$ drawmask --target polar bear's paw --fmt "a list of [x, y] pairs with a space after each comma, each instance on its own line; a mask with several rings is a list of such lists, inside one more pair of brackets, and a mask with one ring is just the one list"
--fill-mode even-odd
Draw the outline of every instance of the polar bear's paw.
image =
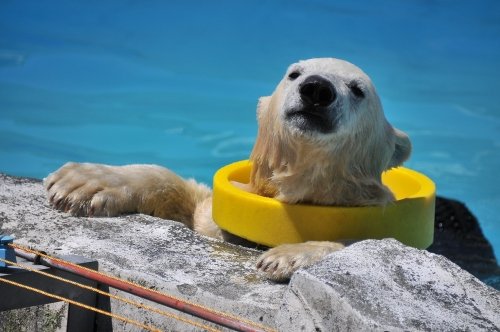
[[81, 164], [77, 163], [67, 163], [57, 171], [51, 174], [44, 180], [44, 184], [47, 190], [49, 202], [54, 208], [71, 214], [75, 216], [116, 216], [125, 213], [134, 212], [130, 203], [131, 195], [126, 184], [126, 178], [122, 176], [116, 167], [103, 165], [85, 163]]
[[265, 275], [269, 279], [280, 282], [288, 280], [296, 270], [307, 267], [317, 262], [330, 253], [343, 249], [344, 245], [340, 243], [332, 242], [309, 241], [309, 242], [294, 244], [286, 244], [278, 246], [267, 251], [260, 256], [257, 263], [257, 269]]

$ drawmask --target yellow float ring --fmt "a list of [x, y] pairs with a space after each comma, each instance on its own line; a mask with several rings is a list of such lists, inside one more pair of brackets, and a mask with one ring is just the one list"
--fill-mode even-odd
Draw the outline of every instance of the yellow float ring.
[[424, 249], [432, 244], [434, 231], [435, 195], [435, 185], [428, 177], [415, 171], [401, 167], [389, 170], [382, 175], [382, 181], [395, 195], [396, 201], [385, 206], [355, 207], [338, 207], [283, 203], [275, 199], [250, 193], [236, 187], [230, 181], [248, 183], [252, 165], [246, 160], [230, 164], [219, 169], [214, 176], [213, 197], [213, 218], [217, 225], [224, 230], [250, 241], [272, 247], [286, 243], [297, 243], [311, 240], [322, 241], [332, 241], [346, 239], [352, 240], [394, 238], [409, 246]]

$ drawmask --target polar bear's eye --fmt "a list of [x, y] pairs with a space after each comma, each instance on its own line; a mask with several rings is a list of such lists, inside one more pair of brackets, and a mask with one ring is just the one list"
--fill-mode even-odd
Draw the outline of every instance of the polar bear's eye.
[[355, 96], [358, 98], [363, 98], [365, 95], [364, 91], [362, 89], [357, 82], [353, 81], [348, 84], [349, 89], [350, 89], [354, 96]]
[[294, 80], [300, 76], [302, 74], [298, 71], [292, 71], [288, 76], [288, 77], [290, 80]]

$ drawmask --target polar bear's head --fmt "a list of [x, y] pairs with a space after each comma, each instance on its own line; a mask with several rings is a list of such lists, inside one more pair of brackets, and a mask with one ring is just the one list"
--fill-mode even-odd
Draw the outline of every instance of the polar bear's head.
[[357, 67], [346, 61], [330, 58], [317, 58], [292, 64], [272, 95], [260, 98], [257, 111], [259, 130], [251, 158], [254, 163], [251, 182], [254, 191], [262, 195], [271, 196], [290, 203], [303, 202], [332, 205], [363, 205], [382, 204], [392, 199], [392, 195], [380, 182], [381, 173], [386, 169], [399, 165], [410, 156], [411, 145], [407, 135], [391, 126], [386, 119], [377, 93], [369, 77]]

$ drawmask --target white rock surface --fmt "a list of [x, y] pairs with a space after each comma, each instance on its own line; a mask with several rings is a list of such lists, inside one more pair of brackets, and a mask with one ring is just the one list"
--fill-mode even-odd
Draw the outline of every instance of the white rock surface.
[[[274, 327], [274, 318], [279, 307], [286, 285], [273, 283], [258, 274], [254, 268], [259, 252], [198, 235], [179, 223], [143, 215], [133, 215], [116, 218], [78, 218], [56, 211], [49, 207], [41, 181], [4, 176], [0, 174], [0, 231], [16, 238], [16, 243], [30, 246], [56, 255], [73, 254], [97, 260], [101, 269], [112, 274], [196, 303]], [[112, 301], [111, 306], [114, 313], [149, 323], [164, 330], [199, 331], [199, 329], [183, 323]], [[135, 331], [135, 328], [113, 320], [115, 331]]]
[[369, 240], [357, 243], [344, 250], [332, 254], [320, 264], [299, 272], [294, 275], [286, 292], [282, 306], [277, 318], [277, 324], [282, 331], [302, 330], [307, 331], [395, 331], [400, 330], [423, 331], [496, 331], [500, 329], [500, 292], [484, 284], [476, 278], [442, 256], [404, 246], [396, 240]]
[[[197, 235], [178, 223], [142, 215], [134, 215], [117, 218], [76, 218], [49, 208], [40, 181], [0, 175], [0, 232], [15, 236], [17, 243], [29, 245], [53, 254], [74, 254], [98, 260], [100, 269], [115, 275], [182, 298], [285, 331], [412, 330], [433, 331], [479, 330], [490, 331], [500, 330], [500, 301], [499, 292], [487, 286], [442, 256], [406, 247], [394, 240], [364, 241], [331, 255], [324, 261], [308, 269], [297, 272], [289, 285], [271, 283], [255, 272], [254, 265], [259, 252]], [[200, 331], [199, 328], [111, 301], [113, 313], [146, 322], [167, 331]], [[114, 331], [138, 331], [134, 327], [113, 321]], [[13, 330], [22, 330], [24, 325], [20, 322]]]

